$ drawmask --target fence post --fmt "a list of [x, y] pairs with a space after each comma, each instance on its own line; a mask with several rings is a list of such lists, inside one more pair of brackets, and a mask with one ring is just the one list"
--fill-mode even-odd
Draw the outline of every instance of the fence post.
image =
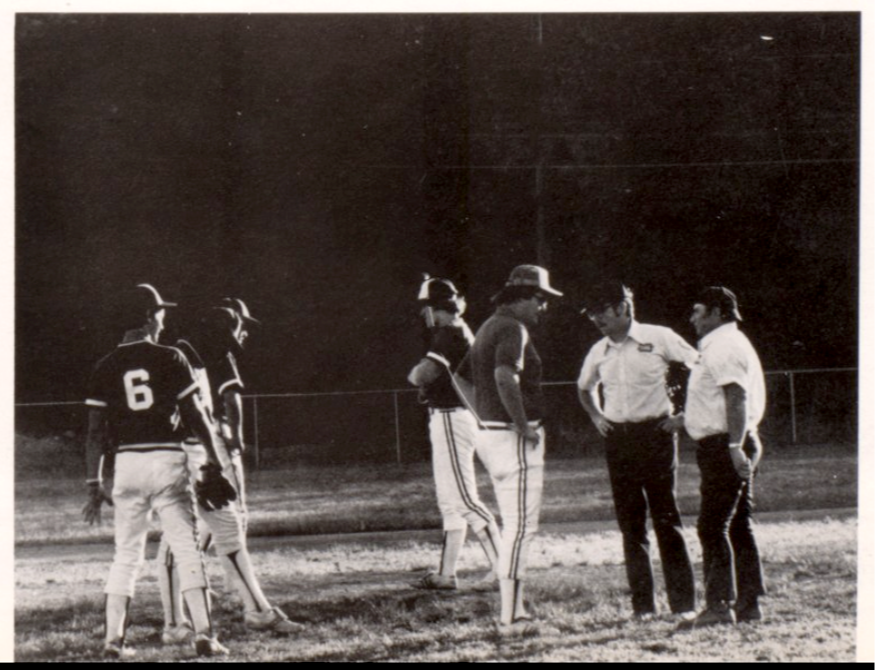
[[259, 446], [258, 417], [258, 406], [257, 397], [253, 397], [253, 416], [254, 434], [253, 457], [253, 468], [257, 471], [259, 468], [259, 463], [260, 459]]
[[795, 394], [794, 375], [791, 370], [788, 374], [789, 378], [791, 411], [791, 427], [792, 443], [797, 444], [797, 430], [796, 413]]
[[401, 464], [402, 456], [401, 452], [400, 429], [398, 394], [397, 392], [393, 392], [395, 419], [396, 452], [396, 459], [398, 464]]

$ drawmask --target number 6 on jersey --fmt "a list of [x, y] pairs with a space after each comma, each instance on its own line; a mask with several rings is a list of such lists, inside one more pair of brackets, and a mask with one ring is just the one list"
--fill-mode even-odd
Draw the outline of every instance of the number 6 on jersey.
[[134, 411], [140, 411], [148, 409], [153, 405], [154, 399], [152, 391], [147, 383], [150, 378], [149, 373], [143, 369], [127, 371], [124, 376], [124, 381], [127, 403], [130, 409]]

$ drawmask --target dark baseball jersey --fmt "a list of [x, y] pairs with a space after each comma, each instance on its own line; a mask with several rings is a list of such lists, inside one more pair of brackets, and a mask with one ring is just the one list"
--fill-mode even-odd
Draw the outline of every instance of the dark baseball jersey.
[[179, 401], [196, 392], [198, 388], [192, 369], [185, 356], [177, 349], [160, 345], [145, 340], [120, 345], [111, 353], [98, 362], [92, 375], [86, 406], [98, 408], [106, 408], [113, 445], [119, 451], [177, 450], [184, 435], [180, 429]]
[[507, 365], [518, 374], [526, 417], [530, 422], [544, 419], [545, 403], [541, 387], [542, 367], [541, 360], [531, 340], [525, 325], [511, 315], [508, 309], [500, 307], [478, 330], [468, 361], [469, 371], [465, 374], [475, 385], [475, 408], [480, 419], [485, 422], [511, 423], [512, 419], [505, 409], [498, 392], [494, 374], [497, 367]]
[[195, 378], [198, 383], [199, 389], [198, 389], [203, 405], [206, 410], [211, 421], [215, 419], [215, 400], [207, 369], [201, 356], [189, 340], [181, 339], [176, 342], [175, 346], [183, 353], [191, 365]]
[[461, 322], [434, 329], [431, 345], [425, 357], [437, 363], [442, 372], [435, 381], [424, 388], [423, 393], [430, 407], [441, 409], [450, 409], [464, 406], [453, 386], [449, 370], [455, 370], [463, 359], [474, 340], [474, 336], [466, 323]]
[[223, 394], [229, 391], [243, 392], [244, 385], [240, 376], [235, 356], [232, 352], [229, 352], [207, 365], [211, 385], [216, 405], [217, 418], [224, 418], [225, 414], [222, 398]]

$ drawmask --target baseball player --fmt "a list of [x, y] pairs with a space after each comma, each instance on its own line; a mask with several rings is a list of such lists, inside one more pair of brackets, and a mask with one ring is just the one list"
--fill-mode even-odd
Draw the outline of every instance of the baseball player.
[[[247, 327], [259, 322], [251, 317], [244, 303], [238, 300], [233, 303], [237, 310], [225, 306], [211, 309], [191, 338], [178, 341], [177, 347], [186, 354], [191, 362], [217, 432], [218, 455], [227, 478], [234, 484], [238, 499], [222, 509], [210, 510], [198, 505], [198, 524], [201, 546], [204, 551], [213, 545], [229, 582], [243, 601], [245, 626], [250, 630], [267, 631], [283, 635], [303, 630], [303, 626], [290, 620], [280, 608], [272, 606], [264, 594], [257, 579], [246, 542], [246, 514], [242, 459], [242, 418], [240, 392], [243, 387], [236, 365], [235, 351], [239, 353], [247, 337]], [[193, 634], [191, 624], [185, 619], [177, 574], [177, 560], [163, 537], [158, 553], [159, 585], [166, 623], [161, 640], [166, 644], [181, 644]], [[184, 445], [192, 473], [196, 473], [205, 456], [204, 446], [197, 438], [186, 440]]]
[[495, 519], [478, 495], [474, 460], [477, 426], [473, 415], [462, 403], [453, 383], [453, 370], [460, 363], [474, 339], [469, 327], [462, 318], [466, 306], [465, 301], [450, 280], [426, 277], [418, 296], [422, 315], [431, 335], [431, 341], [427, 354], [408, 374], [408, 381], [419, 388], [421, 397], [428, 405], [432, 460], [438, 504], [443, 520], [443, 542], [439, 571], [427, 573], [415, 586], [426, 589], [447, 590], [457, 589], [456, 567], [469, 525], [475, 532], [492, 566], [492, 572], [487, 582], [494, 583], [500, 534]]
[[[153, 510], [158, 515], [168, 542], [178, 558], [180, 589], [192, 618], [195, 651], [199, 657], [229, 653], [218, 641], [213, 631], [202, 556], [197, 541], [190, 478], [178, 428], [180, 418], [198, 435], [204, 446], [204, 465], [198, 485], [212, 476], [230, 486], [217, 472], [216, 444], [197, 391], [198, 386], [189, 363], [179, 350], [157, 344], [167, 309], [176, 305], [163, 300], [154, 286], [139, 284], [128, 302], [131, 318], [136, 318], [141, 327], [127, 333], [122, 344], [96, 364], [86, 404], [89, 408], [86, 454], [89, 498], [82, 512], [87, 522], [99, 524], [102, 502], [110, 502], [115, 508], [115, 553], [105, 590], [106, 637], [103, 656], [117, 659], [131, 654], [124, 646], [129, 606], [135, 590], [136, 577], [144, 561], [144, 548]], [[111, 500], [103, 484], [103, 453], [109, 450], [115, 451], [115, 473]]]
[[[545, 409], [544, 397], [541, 387], [541, 360], [531, 340], [529, 330], [538, 324], [551, 296], [563, 296], [560, 292], [551, 287], [547, 270], [535, 265], [522, 265], [514, 269], [504, 287], [492, 300], [497, 303], [496, 312], [479, 328], [469, 355], [459, 368], [459, 377], [466, 382], [472, 382], [477, 418], [485, 428], [478, 436], [477, 453], [492, 478], [503, 524], [498, 560], [501, 601], [500, 624], [505, 626], [532, 620], [525, 608], [523, 586], [527, 567], [528, 549], [538, 526], [543, 486], [545, 437], [542, 425]], [[463, 389], [470, 398], [470, 389]]]

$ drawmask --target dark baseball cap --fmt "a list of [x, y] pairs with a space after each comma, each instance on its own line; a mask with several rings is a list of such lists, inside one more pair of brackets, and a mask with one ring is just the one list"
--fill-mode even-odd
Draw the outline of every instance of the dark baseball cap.
[[222, 299], [222, 306], [233, 310], [239, 317], [242, 321], [253, 324], [261, 325], [261, 321], [253, 317], [252, 317], [247, 305], [242, 299], [226, 297]]
[[743, 321], [738, 307], [738, 303], [736, 295], [726, 287], [720, 286], [709, 286], [702, 290], [695, 300], [696, 303], [704, 305], [708, 310], [718, 306], [724, 315], [732, 315], [736, 321]]
[[588, 289], [585, 294], [581, 314], [598, 312], [608, 307], [617, 305], [626, 300], [632, 300], [634, 295], [632, 290], [620, 281], [611, 279], [602, 281], [597, 283]]
[[425, 275], [418, 294], [418, 300], [429, 304], [438, 303], [456, 299], [460, 294], [451, 280], [447, 279], [432, 277]]
[[133, 300], [142, 305], [148, 309], [152, 309], [172, 307], [176, 307], [177, 303], [168, 302], [163, 299], [157, 289], [150, 284], [145, 283], [137, 284], [133, 292]]

